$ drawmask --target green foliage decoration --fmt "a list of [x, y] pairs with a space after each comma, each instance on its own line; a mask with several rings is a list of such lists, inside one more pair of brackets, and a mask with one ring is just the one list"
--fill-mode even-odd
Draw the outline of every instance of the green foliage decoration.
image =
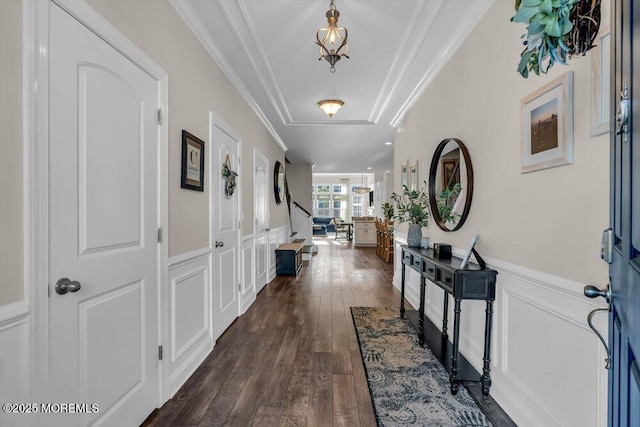
[[459, 183], [455, 183], [452, 188], [447, 188], [441, 192], [436, 203], [439, 215], [441, 219], [445, 222], [455, 222], [461, 215], [457, 213], [453, 210], [456, 199], [457, 200], [458, 196], [462, 189], [461, 184]]
[[390, 220], [393, 218], [394, 214], [394, 207], [390, 203], [386, 202], [382, 205], [383, 214], [385, 218], [385, 219]]
[[515, 0], [516, 14], [510, 19], [514, 22], [527, 24], [527, 33], [523, 35], [525, 48], [522, 52], [518, 70], [522, 77], [527, 78], [532, 70], [537, 75], [544, 73], [557, 62], [566, 65], [566, 60], [573, 52], [572, 48], [566, 44], [571, 40], [570, 34], [574, 25], [571, 18], [573, 7], [581, 0]]
[[397, 215], [393, 217], [400, 222], [407, 222], [411, 224], [416, 224], [422, 227], [428, 226], [429, 218], [429, 206], [428, 197], [425, 191], [426, 185], [426, 181], [423, 183], [425, 184], [421, 190], [409, 190], [407, 186], [403, 185], [403, 194], [392, 193], [391, 198], [396, 204]]

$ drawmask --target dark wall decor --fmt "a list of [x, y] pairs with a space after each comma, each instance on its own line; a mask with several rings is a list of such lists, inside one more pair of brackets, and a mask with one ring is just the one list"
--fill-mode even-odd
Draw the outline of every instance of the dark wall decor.
[[274, 191], [276, 204], [278, 205], [285, 201], [285, 190], [286, 192], [285, 183], [285, 174], [284, 165], [280, 162], [276, 160], [274, 168]]
[[234, 192], [236, 185], [236, 177], [239, 175], [231, 169], [231, 164], [230, 159], [228, 154], [227, 154], [224, 162], [222, 168], [222, 175], [225, 182], [225, 198], [230, 199]]
[[469, 153], [465, 145], [459, 139], [449, 138], [440, 142], [436, 149], [431, 162], [429, 177], [429, 203], [433, 219], [439, 228], [445, 231], [455, 231], [461, 228], [468, 216], [472, 200], [474, 183], [472, 165]]
[[182, 159], [181, 182], [181, 187], [198, 191], [204, 191], [204, 171], [205, 165], [204, 161], [205, 152], [204, 141], [196, 137], [185, 130], [182, 130]]

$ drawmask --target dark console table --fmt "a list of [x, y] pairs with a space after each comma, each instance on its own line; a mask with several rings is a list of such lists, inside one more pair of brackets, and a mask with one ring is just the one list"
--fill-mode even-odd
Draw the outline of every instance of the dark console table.
[[[493, 302], [495, 298], [495, 287], [497, 271], [487, 268], [485, 263], [475, 250], [473, 251], [479, 264], [469, 264], [463, 269], [459, 268], [463, 259], [455, 257], [443, 260], [435, 258], [433, 250], [409, 247], [402, 244], [402, 272], [400, 314], [402, 318], [406, 316], [417, 329], [420, 344], [424, 346], [425, 298], [426, 279], [429, 280], [444, 290], [444, 301], [442, 338], [445, 343], [448, 339], [447, 331], [448, 319], [448, 295], [451, 294], [454, 300], [454, 324], [450, 375], [451, 393], [455, 395], [458, 391], [459, 385], [463, 380], [459, 378], [459, 346], [461, 303], [462, 299], [473, 300], [486, 300], [483, 371], [479, 380], [482, 385], [483, 395], [488, 395], [491, 384], [490, 371], [490, 349], [492, 325]], [[419, 310], [405, 310], [404, 304], [405, 290], [405, 271], [407, 265], [420, 274], [420, 301]], [[469, 379], [463, 379], [467, 381], [474, 381]]]

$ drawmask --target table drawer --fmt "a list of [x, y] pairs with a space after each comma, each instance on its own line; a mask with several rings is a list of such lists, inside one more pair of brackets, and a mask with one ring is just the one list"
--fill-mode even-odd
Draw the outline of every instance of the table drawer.
[[437, 275], [436, 279], [448, 292], [453, 293], [453, 285], [454, 281], [453, 277], [453, 273], [442, 269], [437, 267]]
[[412, 257], [411, 253], [407, 252], [408, 251], [403, 251], [403, 257], [402, 261], [403, 263], [411, 266], [412, 264]]
[[423, 275], [430, 280], [433, 281], [437, 280], [436, 274], [437, 270], [436, 265], [426, 260], [424, 261], [423, 262]]

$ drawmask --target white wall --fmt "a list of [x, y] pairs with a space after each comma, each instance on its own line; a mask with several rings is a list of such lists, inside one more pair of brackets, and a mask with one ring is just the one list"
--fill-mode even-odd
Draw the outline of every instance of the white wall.
[[[472, 205], [467, 221], [458, 232], [444, 232], [432, 224], [422, 232], [433, 242], [450, 243], [460, 255], [476, 232], [481, 236], [476, 248], [498, 274], [492, 346], [492, 395], [518, 425], [606, 425], [606, 374], [603, 349], [596, 337], [587, 327], [586, 314], [603, 303], [586, 299], [581, 292], [585, 284], [605, 285], [609, 279], [607, 265], [599, 258], [600, 232], [608, 226], [609, 154], [608, 135], [591, 137], [590, 108], [592, 88], [591, 75], [591, 53], [571, 60], [568, 66], [556, 64], [547, 75], [522, 78], [516, 71], [522, 46], [520, 37], [526, 27], [509, 22], [514, 10], [513, 1], [496, 1], [409, 112], [402, 133], [395, 134], [395, 176], [399, 178], [401, 162], [419, 160], [419, 179], [427, 178], [432, 155], [441, 140], [453, 137], [461, 139], [468, 148], [473, 166], [475, 184]], [[567, 71], [574, 71], [574, 161], [572, 165], [521, 174], [521, 144], [522, 138], [520, 100]], [[484, 308], [481, 302], [463, 302], [461, 350], [477, 368], [481, 368]], [[427, 287], [427, 315], [439, 326], [442, 318], [442, 290], [430, 283]], [[418, 305], [419, 277], [411, 272], [408, 276], [408, 296], [413, 305]], [[394, 284], [400, 286], [400, 251], [396, 251]], [[404, 244], [406, 226], [400, 226], [395, 237]], [[599, 326], [606, 331], [605, 316], [599, 320]], [[400, 182], [396, 179], [395, 191], [400, 191]]]

